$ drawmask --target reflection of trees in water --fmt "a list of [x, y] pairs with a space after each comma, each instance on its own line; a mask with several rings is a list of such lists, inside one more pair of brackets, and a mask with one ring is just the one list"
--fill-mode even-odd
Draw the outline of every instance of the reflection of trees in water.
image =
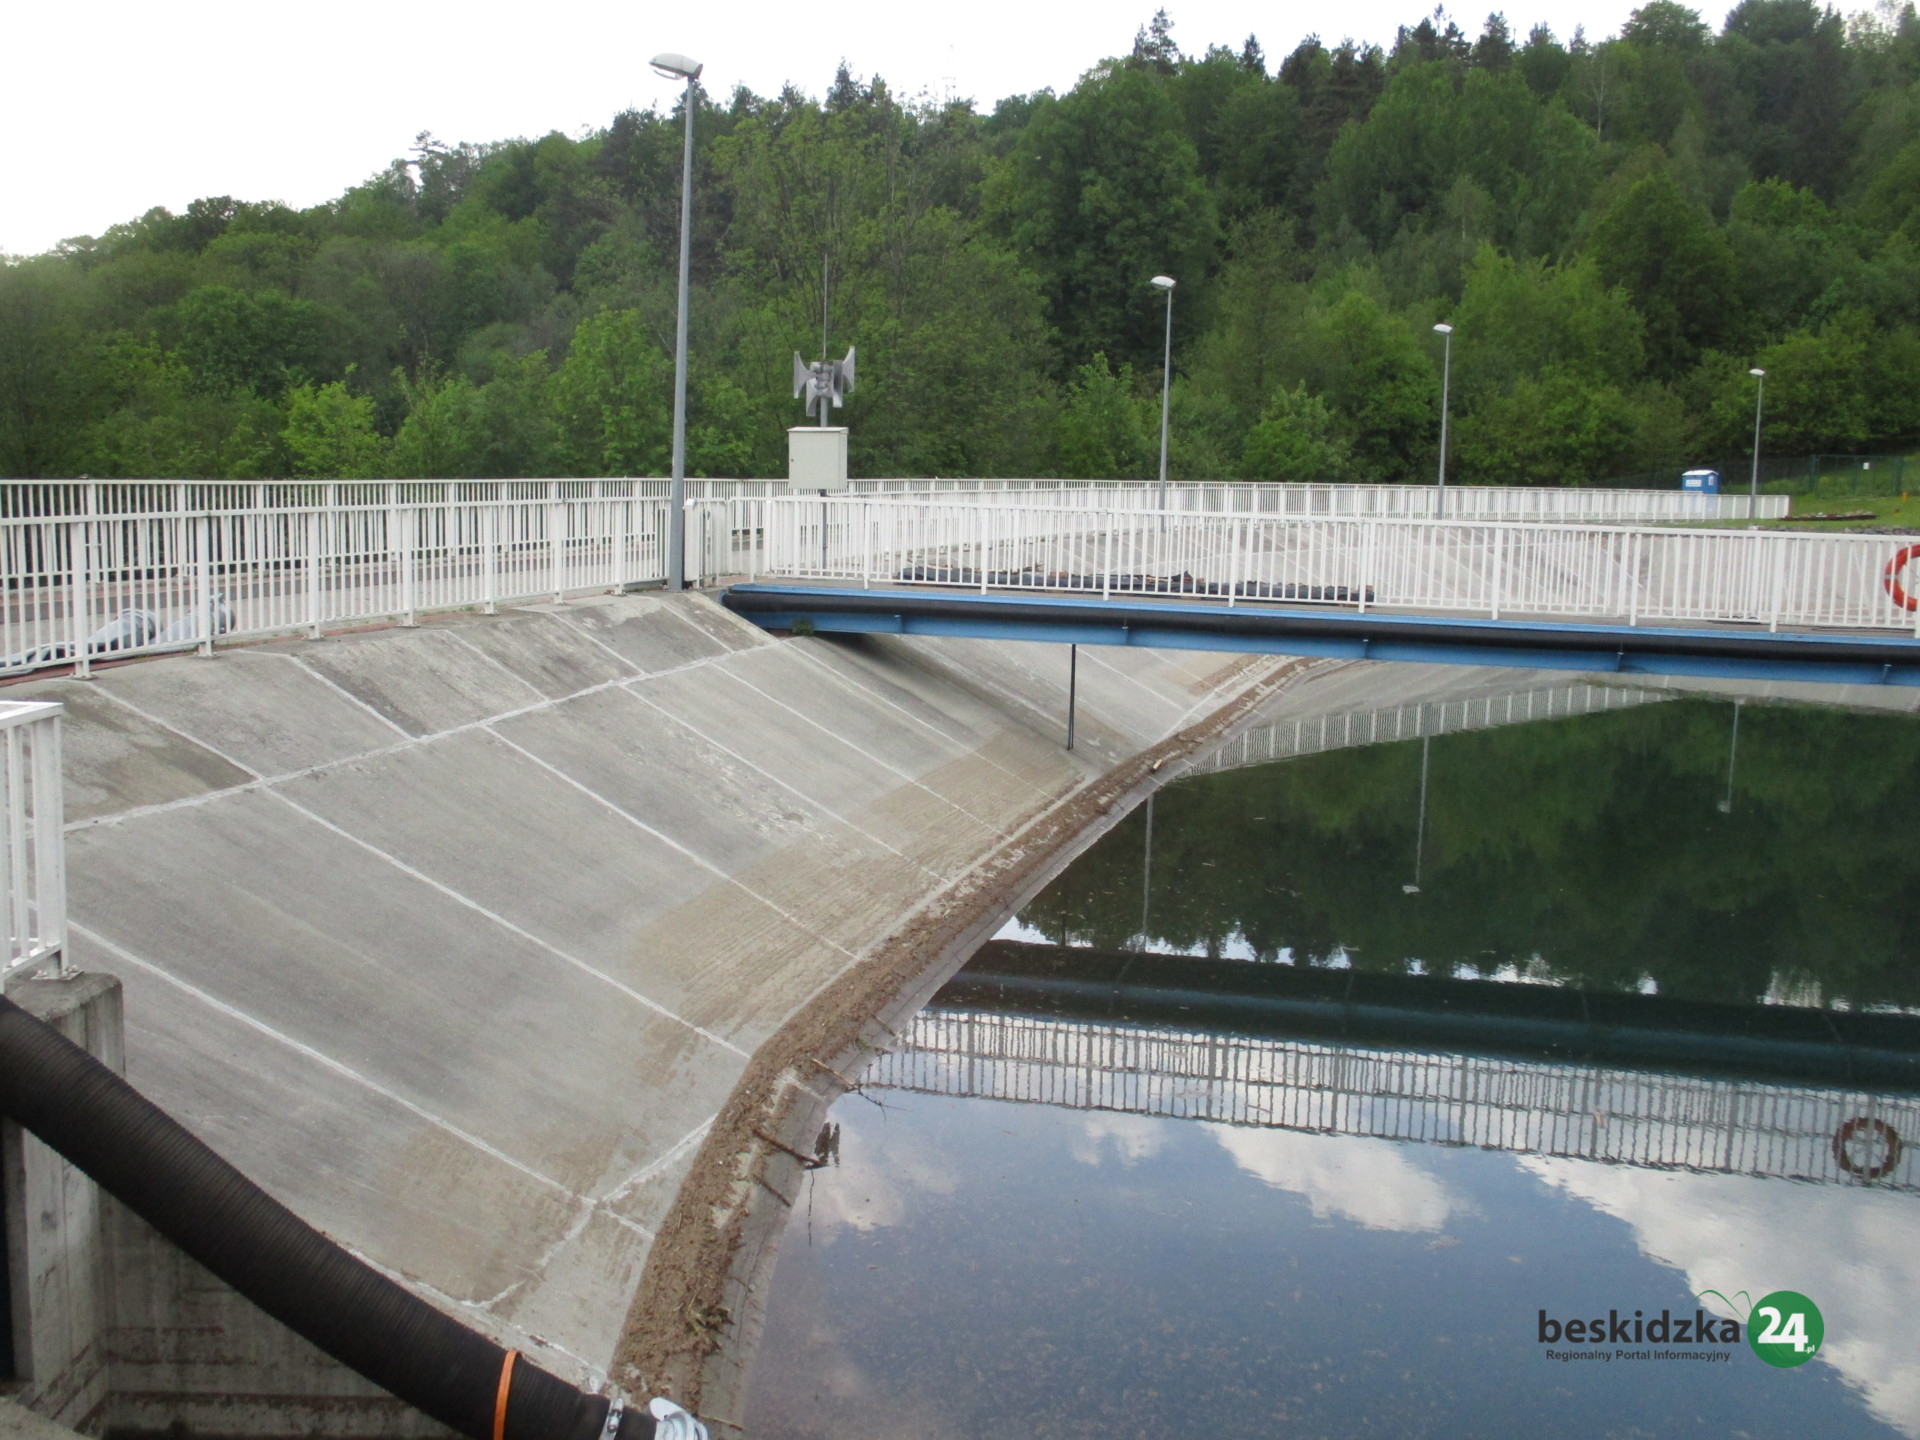
[[[1420, 892], [1403, 893], [1417, 840], [1421, 746], [1415, 742], [1338, 752], [1182, 782], [1159, 794], [1153, 825], [1151, 932], [1155, 947], [1218, 949], [1237, 934], [1263, 955], [1323, 960], [1343, 949], [1357, 966], [1374, 969], [1524, 966], [1537, 955], [1554, 975], [1592, 988], [1630, 988], [1650, 973], [1666, 995], [1737, 1001], [1812, 982], [1825, 1000], [1920, 1004], [1920, 723], [1897, 717], [1761, 705], [1743, 707], [1732, 813], [1723, 813], [1733, 705], [1690, 701], [1540, 724], [1447, 736], [1433, 743]], [[1020, 918], [1056, 941], [1118, 947], [1138, 942], [1146, 817], [1137, 810], [1031, 904]]]

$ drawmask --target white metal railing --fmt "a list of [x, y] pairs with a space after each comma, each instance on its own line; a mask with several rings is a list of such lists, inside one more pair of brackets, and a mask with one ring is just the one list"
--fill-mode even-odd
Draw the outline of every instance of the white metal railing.
[[1225, 771], [1336, 750], [1625, 709], [1675, 698], [1672, 693], [1623, 686], [1573, 683], [1530, 687], [1509, 692], [1283, 720], [1238, 733], [1188, 767], [1190, 773]]
[[31, 973], [52, 962], [60, 973], [65, 972], [66, 916], [61, 741], [62, 704], [51, 702], [0, 702], [0, 784], [4, 785], [4, 835], [0, 842], [0, 929], [6, 937], [6, 953], [0, 964], [0, 978]]
[[1086, 509], [1032, 504], [867, 499], [825, 496], [727, 502], [740, 572], [861, 584], [917, 584], [1123, 596], [1190, 595], [1352, 604], [1416, 611], [1650, 622], [1737, 622], [1778, 628], [1821, 627], [1920, 631], [1920, 610], [1903, 607], [1896, 592], [1920, 591], [1920, 563], [1909, 570], [1901, 537], [1752, 530], [1705, 530], [1511, 522], [1371, 519]]
[[[1164, 502], [1169, 510], [1352, 517], [1429, 518], [1647, 523], [1784, 518], [1789, 514], [1790, 496], [1704, 495], [1699, 492], [1592, 488], [1400, 485], [1386, 484], [1182, 482], [1168, 485]], [[853, 480], [848, 492], [863, 496], [1000, 503], [1011, 501], [1071, 508], [1160, 509], [1158, 482], [1029, 480]]]
[[[1839, 1158], [1858, 1120], [1881, 1121], [1903, 1140], [1920, 1133], [1920, 1099], [1831, 1087], [1724, 1080], [1583, 1064], [1542, 1062], [958, 1010], [925, 1010], [915, 1018], [900, 1049], [878, 1056], [859, 1076], [863, 1089], [895, 1089], [1204, 1120], [1229, 1124], [1479, 1147], [1626, 1164], [1760, 1175], [1833, 1183], [1863, 1183]], [[1920, 1145], [1900, 1144], [1876, 1186], [1920, 1189]]]
[[[607, 499], [666, 499], [671, 485], [667, 478], [618, 478], [483, 480], [281, 480], [241, 482], [160, 480], [74, 481], [0, 480], [0, 518], [127, 516], [280, 509], [333, 509], [476, 502]], [[703, 500], [790, 493], [787, 480], [688, 479], [684, 482], [688, 499]]]
[[325, 627], [391, 616], [411, 624], [420, 613], [606, 590], [661, 581], [665, 575], [665, 500], [609, 497], [436, 502], [101, 514], [90, 517], [0, 518], [0, 567], [8, 586], [0, 606], [0, 671], [72, 662], [83, 675], [95, 658], [194, 645], [208, 652], [216, 636], [320, 631]]

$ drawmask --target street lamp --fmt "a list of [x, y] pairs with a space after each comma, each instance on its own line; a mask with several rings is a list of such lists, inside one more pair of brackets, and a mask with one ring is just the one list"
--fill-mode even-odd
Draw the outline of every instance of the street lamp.
[[1156, 275], [1149, 283], [1165, 292], [1167, 301], [1163, 369], [1163, 406], [1159, 474], [1159, 508], [1164, 511], [1167, 503], [1169, 422], [1170, 415], [1171, 337], [1174, 289], [1177, 283], [1174, 278], [1164, 275]]
[[691, 196], [694, 130], [695, 86], [704, 66], [688, 57], [670, 52], [656, 55], [651, 62], [655, 72], [666, 78], [684, 79], [685, 122], [676, 340], [674, 407], [668, 529], [668, 561], [667, 588], [672, 591], [684, 590], [685, 456]]
[[1450, 346], [1453, 327], [1448, 324], [1440, 323], [1433, 326], [1434, 331], [1443, 335], [1443, 397], [1437, 487], [1444, 492], [1446, 471], [1450, 375]]
[[1756, 405], [1750, 492], [1754, 502], [1750, 507], [1750, 518], [1757, 518], [1758, 475], [1761, 444], [1761, 426], [1765, 371], [1760, 368], [1751, 368], [1748, 373], [1756, 379]]

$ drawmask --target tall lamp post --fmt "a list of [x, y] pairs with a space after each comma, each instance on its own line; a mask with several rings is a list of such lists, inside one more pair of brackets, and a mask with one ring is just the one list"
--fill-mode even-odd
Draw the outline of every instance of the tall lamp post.
[[1750, 489], [1750, 493], [1753, 498], [1749, 518], [1757, 518], [1758, 475], [1761, 447], [1761, 429], [1765, 370], [1757, 367], [1750, 369], [1749, 374], [1756, 378], [1756, 405]]
[[1177, 283], [1174, 278], [1164, 275], [1156, 275], [1149, 283], [1165, 292], [1167, 301], [1163, 369], [1163, 405], [1159, 471], [1159, 508], [1164, 511], [1167, 503], [1169, 423], [1170, 415], [1171, 339], [1174, 290]]
[[655, 56], [651, 63], [658, 75], [684, 80], [685, 125], [677, 309], [674, 408], [668, 526], [667, 589], [677, 592], [685, 588], [685, 428], [686, 416], [691, 195], [694, 133], [695, 86], [704, 66], [689, 57], [669, 52]]
[[1453, 328], [1450, 324], [1440, 323], [1433, 326], [1434, 331], [1443, 336], [1443, 378], [1442, 421], [1440, 434], [1437, 488], [1443, 492], [1446, 484], [1446, 462], [1447, 458], [1450, 378], [1450, 347]]

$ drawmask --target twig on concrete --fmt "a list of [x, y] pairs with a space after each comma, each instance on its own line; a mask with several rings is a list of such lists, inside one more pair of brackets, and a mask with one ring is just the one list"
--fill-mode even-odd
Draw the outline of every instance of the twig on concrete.
[[795, 1159], [807, 1170], [814, 1170], [825, 1167], [828, 1162], [817, 1157], [806, 1154], [767, 1134], [756, 1126], [752, 1132], [756, 1138]]

